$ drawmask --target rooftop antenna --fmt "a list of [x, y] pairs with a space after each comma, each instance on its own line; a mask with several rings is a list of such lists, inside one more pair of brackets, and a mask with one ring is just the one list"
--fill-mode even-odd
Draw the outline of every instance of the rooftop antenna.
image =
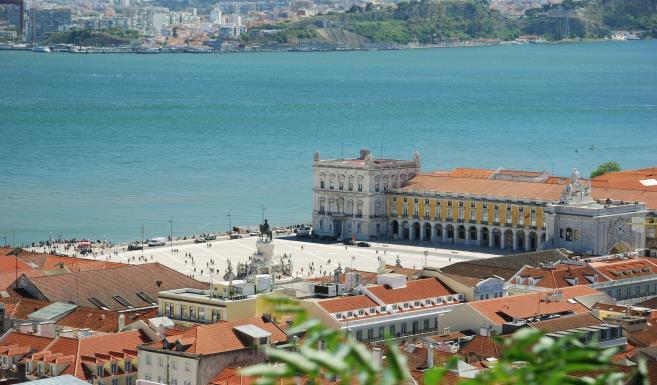
[[141, 231], [141, 252], [143, 258], [144, 250], [144, 227], [143, 223], [140, 227]]
[[383, 159], [383, 146], [381, 141], [380, 146], [380, 159]]
[[170, 221], [168, 221], [170, 224], [170, 245], [172, 252], [173, 250], [173, 243], [172, 245], [173, 239], [173, 219], [171, 215]]
[[264, 205], [261, 205], [261, 223], [264, 223], [265, 215], [265, 211], [267, 210]]
[[229, 232], [232, 232], [232, 224], [231, 219], [232, 221], [232, 216], [230, 210], [228, 210], [228, 214], [225, 216], [228, 217], [229, 227]]
[[344, 144], [342, 140], [341, 143], [341, 159], [344, 159]]

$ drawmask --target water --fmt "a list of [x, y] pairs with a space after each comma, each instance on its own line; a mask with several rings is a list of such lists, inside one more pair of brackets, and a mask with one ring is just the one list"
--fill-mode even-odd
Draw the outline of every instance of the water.
[[24, 242], [55, 236], [101, 238], [123, 241], [139, 238], [142, 223], [147, 237], [168, 235], [172, 216], [175, 234], [225, 230], [228, 226], [227, 211], [231, 211], [233, 224], [259, 224], [262, 204], [273, 224], [309, 222], [312, 205], [311, 179], [313, 152], [319, 150], [323, 158], [355, 155], [363, 145], [387, 157], [410, 158], [415, 149], [421, 153], [423, 170], [469, 167], [544, 169], [567, 175], [572, 167], [583, 168], [585, 174], [602, 161], [615, 160], [626, 168], [656, 165], [657, 137], [657, 41], [368, 52], [234, 54], [225, 55], [79, 55], [0, 51], [0, 236]]

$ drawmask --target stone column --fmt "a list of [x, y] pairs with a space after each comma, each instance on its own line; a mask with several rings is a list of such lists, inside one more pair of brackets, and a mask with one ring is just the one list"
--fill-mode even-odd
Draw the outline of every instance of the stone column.
[[529, 232], [528, 230], [524, 230], [525, 238], [525, 251], [529, 253], [531, 244], [530, 246]]
[[518, 240], [517, 233], [514, 229], [512, 232], [513, 236], [513, 241], [512, 250], [515, 251], [518, 249]]
[[470, 245], [470, 242], [471, 240], [469, 227], [466, 226], [465, 229], [465, 243], [466, 245]]
[[506, 245], [505, 246], [506, 241], [505, 232], [500, 229], [500, 247], [501, 249], [505, 249]]
[[489, 247], [492, 248], [494, 247], [494, 236], [493, 232], [489, 229], [488, 233], [488, 237]]
[[420, 224], [420, 241], [425, 241], [424, 226], [424, 224]]
[[442, 242], [445, 243], [447, 242], [447, 229], [445, 224], [443, 222], [442, 227]]

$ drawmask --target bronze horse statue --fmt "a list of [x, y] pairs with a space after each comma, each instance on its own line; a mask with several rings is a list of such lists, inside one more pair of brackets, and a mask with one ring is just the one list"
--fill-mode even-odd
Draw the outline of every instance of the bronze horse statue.
[[272, 239], [272, 232], [268, 223], [267, 219], [265, 219], [263, 225], [262, 223], [259, 227], [260, 233], [260, 240], [269, 241], [273, 240]]

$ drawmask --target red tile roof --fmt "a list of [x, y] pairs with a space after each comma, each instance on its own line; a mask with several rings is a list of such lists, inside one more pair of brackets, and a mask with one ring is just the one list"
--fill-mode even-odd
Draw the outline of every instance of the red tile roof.
[[[542, 200], [553, 202], [558, 202], [565, 183], [569, 183], [567, 178], [553, 177], [544, 182], [529, 182], [494, 179], [487, 179], [495, 170], [467, 169], [455, 169], [447, 175], [443, 173], [421, 173], [409, 180], [403, 190], [432, 191], [446, 193], [463, 193], [477, 195], [490, 195], [496, 197], [507, 197], [519, 199]], [[657, 188], [652, 191], [610, 187], [596, 182], [592, 189], [592, 198], [600, 200], [608, 199], [620, 201], [645, 203], [648, 209], [657, 209]]]
[[53, 338], [21, 333], [11, 330], [0, 342], [0, 355], [5, 354], [12, 349], [16, 347], [23, 348], [27, 348], [27, 352], [31, 351], [35, 352], [43, 349], [55, 339]]
[[391, 304], [415, 301], [425, 299], [451, 295], [455, 293], [436, 278], [426, 278], [415, 280], [407, 281], [405, 287], [394, 289], [386, 285], [380, 285], [366, 288], [367, 290], [386, 304]]
[[111, 310], [125, 310], [129, 308], [123, 305], [113, 296], [121, 296], [136, 308], [153, 305], [136, 294], [143, 291], [156, 301], [159, 291], [183, 288], [207, 289], [209, 284], [203, 283], [158, 263], [140, 264], [103, 270], [85, 271], [75, 274], [66, 274], [29, 278], [33, 286], [47, 299], [54, 302], [62, 302], [75, 301], [79, 297], [79, 305], [87, 307], [97, 307], [89, 298], [96, 298]]
[[496, 325], [501, 325], [508, 322], [508, 319], [525, 319], [543, 315], [570, 313], [582, 314], [588, 312], [587, 308], [578, 302], [568, 300], [574, 297], [598, 294], [601, 292], [586, 286], [575, 286], [558, 290], [562, 293], [562, 299], [558, 301], [546, 301], [546, 296], [552, 293], [547, 292], [523, 294], [472, 302], [468, 304], [477, 311]]
[[589, 313], [571, 315], [553, 319], [531, 323], [531, 327], [540, 330], [545, 333], [550, 333], [569, 330], [589, 326], [593, 326], [603, 324], [604, 322], [596, 317]]
[[642, 180], [657, 179], [657, 168], [653, 167], [654, 168], [648, 168], [608, 173], [597, 177], [592, 180], [592, 186], [606, 189], [608, 188], [615, 189], [649, 191], [657, 191], [657, 186], [647, 186], [639, 182]]
[[78, 339], [60, 336], [45, 348], [36, 353], [31, 356], [31, 360], [43, 360], [49, 362], [53, 360], [62, 360], [65, 362], [70, 362], [62, 374], [70, 374], [84, 380], [88, 379], [89, 374], [85, 369], [83, 365], [83, 361], [88, 362], [88, 357], [93, 357], [99, 355], [108, 355], [113, 352], [122, 352], [129, 351], [136, 354], [136, 350], [139, 345], [150, 342], [147, 336], [138, 330], [133, 330], [124, 332], [83, 338]]
[[476, 360], [480, 361], [480, 360], [488, 358], [500, 358], [504, 345], [496, 341], [491, 337], [487, 336], [475, 335], [473, 339], [463, 345], [458, 354], [466, 359], [470, 356], [475, 356]]
[[31, 299], [27, 298], [14, 297], [10, 298], [6, 298], [0, 299], [0, 303], [3, 303], [5, 308], [5, 317], [8, 318], [20, 320], [26, 320], [28, 315], [38, 310], [51, 304], [50, 302]]
[[589, 266], [590, 266], [610, 280], [618, 280], [642, 276], [657, 274], [657, 264], [647, 258], [639, 257], [634, 259], [619, 258], [589, 262]]
[[158, 309], [156, 308], [133, 312], [125, 312], [121, 313], [114, 311], [108, 311], [96, 308], [84, 307], [77, 307], [74, 311], [57, 321], [56, 324], [62, 326], [79, 329], [88, 329], [99, 332], [106, 333], [114, 333], [118, 331], [118, 322], [120, 314], [124, 314], [126, 326], [139, 320], [146, 320], [157, 316]]
[[[552, 268], [536, 268], [527, 266], [520, 270], [517, 275], [523, 279], [523, 284], [528, 284], [528, 278], [532, 277], [535, 283], [531, 286], [556, 289], [578, 285], [587, 285], [593, 283], [593, 277], [597, 275], [596, 282], [604, 282], [609, 280], [605, 277], [600, 275], [591, 267], [585, 265], [581, 266], [566, 264], [560, 264]], [[511, 283], [517, 283], [514, 281]]]
[[[287, 335], [275, 324], [271, 322], [267, 322], [261, 318], [251, 318], [241, 320], [222, 322], [205, 325], [201, 325], [180, 334], [166, 337], [166, 341], [173, 343], [179, 340], [185, 347], [184, 352], [199, 355], [223, 353], [236, 350], [249, 349], [250, 347], [244, 339], [240, 338], [239, 332], [233, 328], [237, 326], [252, 325], [271, 333], [271, 343], [273, 344], [287, 341]], [[164, 340], [148, 344], [147, 347], [157, 349], [163, 349], [164, 344]]]
[[355, 296], [346, 296], [338, 298], [319, 301], [317, 303], [329, 313], [336, 313], [361, 309], [366, 309], [380, 306], [366, 295], [357, 295]]

